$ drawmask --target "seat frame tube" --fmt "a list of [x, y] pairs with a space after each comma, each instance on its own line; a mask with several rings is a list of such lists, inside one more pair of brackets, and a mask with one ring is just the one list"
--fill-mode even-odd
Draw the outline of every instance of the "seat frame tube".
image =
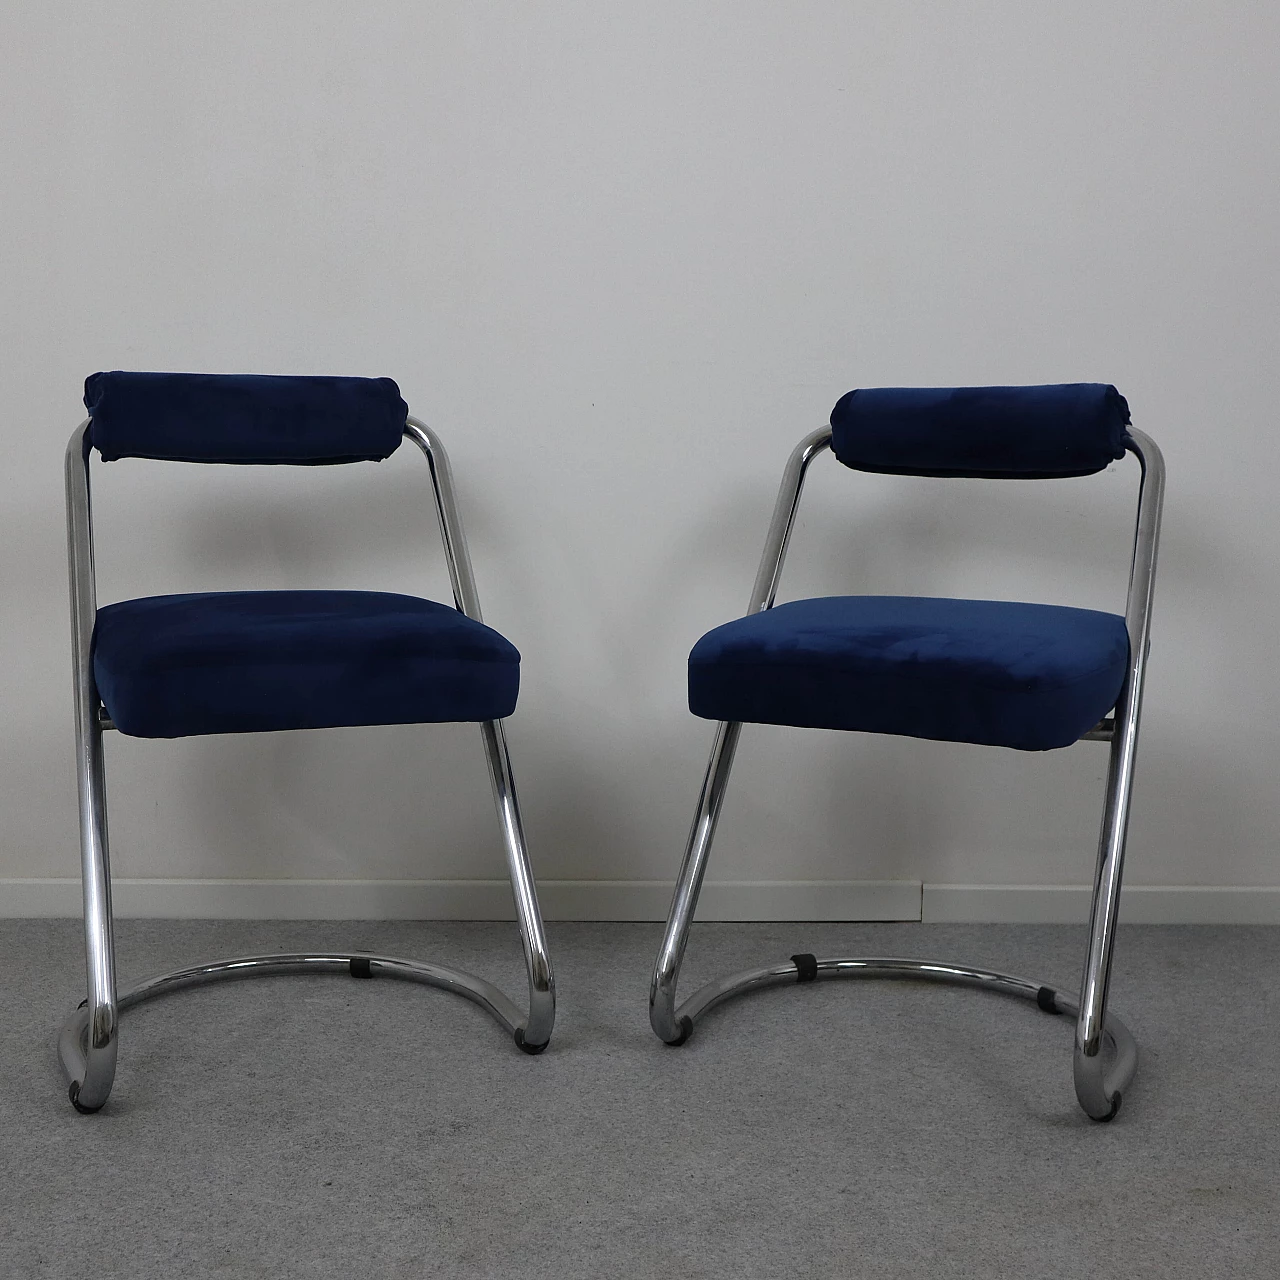
[[[121, 994], [117, 992], [103, 744], [103, 731], [112, 728], [98, 693], [93, 673], [92, 640], [97, 608], [90, 479], [90, 423], [86, 418], [70, 437], [65, 460], [76, 745], [88, 997], [64, 1023], [57, 1044], [72, 1103], [82, 1112], [95, 1112], [106, 1103], [114, 1083], [120, 1013], [129, 1007], [189, 986], [238, 978], [318, 973], [405, 979], [455, 992], [485, 1008], [527, 1053], [539, 1054], [549, 1042], [555, 1019], [555, 983], [502, 720], [488, 721], [480, 726], [513, 894], [528, 978], [528, 1013], [523, 1013], [502, 991], [481, 978], [439, 965], [356, 952], [250, 956], [202, 963], [149, 979]], [[456, 607], [476, 622], [483, 620], [446, 450], [434, 430], [409, 416], [403, 434], [423, 452], [430, 470], [435, 509]]]
[[[895, 958], [819, 958], [808, 955], [710, 982], [677, 1004], [679, 975], [742, 725], [723, 721], [717, 728], [650, 987], [649, 1010], [652, 1030], [669, 1046], [684, 1044], [700, 1016], [725, 1000], [763, 987], [830, 977], [910, 977], [975, 986], [1032, 999], [1046, 1012], [1073, 1015], [1076, 1023], [1073, 1075], [1078, 1102], [1090, 1117], [1104, 1122], [1115, 1117], [1137, 1064], [1137, 1045], [1126, 1027], [1107, 1007], [1147, 656], [1164, 487], [1164, 464], [1159, 448], [1145, 433], [1130, 427], [1125, 445], [1142, 467], [1125, 617], [1131, 642], [1126, 680], [1114, 712], [1084, 737], [1112, 743], [1090, 918], [1090, 935], [1077, 1002], [1053, 988], [1009, 975], [936, 961]], [[748, 609], [752, 613], [773, 608], [809, 465], [831, 445], [830, 427], [811, 433], [794, 449], [786, 465]]]

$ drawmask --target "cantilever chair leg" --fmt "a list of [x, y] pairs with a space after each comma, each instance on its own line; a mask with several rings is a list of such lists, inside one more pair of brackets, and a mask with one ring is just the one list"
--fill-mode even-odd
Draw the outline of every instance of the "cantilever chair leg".
[[362, 978], [385, 977], [417, 982], [461, 994], [489, 1012], [526, 1053], [536, 1054], [547, 1048], [555, 1018], [555, 983], [521, 821], [519, 805], [501, 721], [482, 725], [499, 820], [502, 829], [528, 975], [529, 1009], [527, 1016], [496, 986], [471, 974], [434, 964], [355, 952], [331, 953], [314, 952], [240, 957], [195, 965], [148, 980], [116, 996], [100, 728], [92, 726], [82, 753], [82, 844], [84, 864], [86, 941], [90, 995], [63, 1025], [57, 1044], [72, 1103], [81, 1113], [94, 1113], [106, 1103], [114, 1081], [119, 1013], [144, 1001], [188, 987], [220, 981], [292, 974], [333, 974]]
[[[539, 1054], [549, 1043], [555, 1018], [555, 985], [502, 720], [479, 721], [502, 835], [528, 976], [529, 1003], [527, 1015], [496, 986], [476, 976], [436, 964], [354, 952], [309, 952], [238, 957], [193, 965], [149, 979], [119, 994], [116, 988], [102, 732], [112, 727], [95, 681], [92, 640], [97, 616], [89, 478], [90, 424], [87, 420], [73, 434], [65, 454], [82, 866], [89, 996], [63, 1024], [57, 1046], [73, 1104], [85, 1114], [99, 1110], [107, 1101], [115, 1077], [118, 1019], [123, 1011], [145, 1001], [192, 986], [234, 979], [299, 974], [323, 974], [402, 979], [454, 992], [483, 1007], [527, 1054]], [[447, 455], [437, 435], [424, 423], [409, 416], [402, 434], [420, 448], [429, 466], [437, 520], [458, 611], [476, 622], [483, 622]]]
[[543, 922], [527, 851], [509, 755], [501, 720], [483, 723], [482, 729], [497, 809], [502, 831], [528, 977], [529, 1009], [527, 1020], [512, 1029], [516, 1044], [527, 1053], [538, 1054], [545, 1049], [550, 1038], [555, 1016], [555, 989]]
[[[1137, 1065], [1137, 1046], [1126, 1025], [1107, 1010], [1109, 975], [1116, 928], [1146, 662], [1164, 479], [1163, 463], [1158, 447], [1143, 432], [1130, 428], [1125, 445], [1141, 462], [1142, 477], [1125, 620], [1130, 640], [1127, 674], [1112, 718], [1105, 719], [1083, 738], [1112, 744], [1091, 913], [1090, 937], [1078, 1002], [1054, 987], [1008, 974], [948, 962], [890, 957], [826, 958], [800, 953], [783, 962], [739, 972], [705, 984], [679, 1004], [676, 997], [679, 975], [741, 728], [739, 722], [723, 721], [717, 728], [650, 987], [650, 1023], [656, 1035], [671, 1047], [686, 1043], [699, 1017], [727, 999], [764, 987], [830, 978], [906, 977], [971, 986], [1028, 999], [1046, 1013], [1075, 1017], [1074, 1085], [1079, 1105], [1095, 1121], [1114, 1119]], [[807, 469], [813, 458], [830, 446], [831, 432], [822, 429], [798, 444], [787, 465], [747, 614], [772, 609]]]
[[71, 625], [73, 638], [76, 756], [88, 997], [65, 1026], [59, 1040], [60, 1055], [69, 1076], [69, 1098], [80, 1111], [91, 1112], [101, 1107], [111, 1091], [115, 1072], [119, 1007], [117, 1002], [102, 723], [93, 672], [90, 642], [97, 610], [93, 581], [93, 546], [88, 477], [87, 421], [72, 436], [65, 458], [68, 530], [68, 560], [71, 585]]
[[[1120, 829], [1118, 854], [1106, 863], [1108, 893], [1104, 893], [1102, 863], [1094, 899], [1094, 933], [1085, 972], [1084, 991], [1078, 1003], [1054, 987], [1014, 975], [947, 962], [896, 957], [819, 958], [811, 954], [798, 954], [783, 962], [731, 974], [706, 984], [677, 1006], [676, 995], [679, 975], [741, 727], [729, 721], [718, 726], [650, 988], [650, 1023], [657, 1036], [673, 1048], [686, 1043], [699, 1017], [728, 999], [765, 987], [833, 978], [911, 978], [976, 987], [1033, 1001], [1045, 1013], [1077, 1016], [1079, 1028], [1086, 1025], [1086, 1011], [1093, 1009], [1090, 992], [1097, 992], [1101, 1013], [1087, 1022], [1093, 1033], [1087, 1054], [1078, 1031], [1075, 1061], [1076, 1092], [1082, 1108], [1095, 1120], [1112, 1120], [1137, 1064], [1137, 1045], [1123, 1021], [1105, 1011], [1106, 985], [1119, 896], [1119, 878], [1123, 854], [1123, 817], [1111, 818], [1113, 797], [1128, 790], [1116, 784], [1120, 774], [1114, 767], [1108, 787], [1108, 817], [1104, 830], [1104, 847], [1111, 832]], [[1106, 938], [1106, 950], [1093, 946], [1098, 938]]]
[[1110, 1063], [1103, 1062], [1102, 1043], [1126, 843], [1136, 743], [1136, 698], [1130, 699], [1128, 686], [1122, 695], [1112, 742], [1091, 910], [1090, 931], [1077, 1014], [1073, 1070], [1075, 1088], [1080, 1105], [1094, 1119], [1107, 1121], [1115, 1117], [1137, 1064], [1136, 1045], [1132, 1053], [1119, 1055]]
[[741, 723], [723, 721], [717, 728], [692, 827], [690, 831], [670, 913], [650, 988], [650, 1022], [655, 1033], [665, 1042], [673, 1046], [682, 1045], [693, 1031], [693, 1017], [675, 1006], [676, 991], [690, 926], [695, 912], [741, 729]]
[[59, 1041], [60, 1056], [68, 1068], [70, 1101], [81, 1112], [97, 1111], [111, 1092], [115, 1074], [118, 1021], [102, 737], [101, 727], [85, 714], [77, 717], [77, 757], [79, 778], [81, 847], [88, 996], [65, 1026]]
[[[86, 932], [90, 994], [64, 1024], [57, 1044], [73, 1105], [83, 1113], [97, 1112], [106, 1102], [114, 1080], [119, 1013], [145, 1001], [190, 987], [229, 980], [299, 974], [326, 974], [367, 979], [381, 977], [406, 980], [454, 992], [483, 1007], [527, 1054], [541, 1053], [549, 1043], [555, 1016], [555, 987], [543, 923], [525, 843], [516, 792], [501, 721], [482, 725], [509, 866], [529, 982], [529, 1011], [527, 1017], [498, 987], [474, 975], [435, 964], [356, 952], [309, 952], [237, 957], [194, 965], [149, 979], [116, 997], [104, 807], [99, 802], [85, 831]], [[89, 736], [95, 743], [96, 770], [89, 774], [97, 801], [102, 801], [101, 730]]]

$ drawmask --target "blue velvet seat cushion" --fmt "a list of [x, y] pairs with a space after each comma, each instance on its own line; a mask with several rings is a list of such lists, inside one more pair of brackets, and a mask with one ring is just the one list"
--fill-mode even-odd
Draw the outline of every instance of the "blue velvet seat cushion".
[[1078, 740], [1115, 706], [1125, 679], [1130, 644], [1124, 618], [1101, 612], [1050, 605], [918, 597], [852, 596], [800, 600], [747, 616], [710, 631], [696, 644], [689, 659], [689, 704], [694, 714], [711, 719], [863, 731], [1036, 750], [1064, 747]]
[[1113, 385], [1078, 383], [1074, 384], [1005, 387], [857, 389], [844, 395], [831, 413], [832, 451], [843, 464], [858, 470], [896, 474], [998, 478], [1044, 478], [1094, 474], [1124, 455], [1130, 416], [1127, 402]]
[[384, 459], [397, 449], [402, 439], [408, 411], [395, 382], [388, 378], [238, 375], [114, 371], [94, 374], [86, 380], [84, 401], [90, 415], [90, 441], [106, 461], [129, 457], [198, 462], [313, 465]]
[[122, 601], [99, 609], [93, 639], [93, 666], [99, 694], [115, 726], [126, 735], [154, 738], [339, 726], [501, 719], [515, 708], [519, 681], [519, 651], [497, 632], [443, 604], [404, 595], [358, 591], [261, 591], [170, 595]]

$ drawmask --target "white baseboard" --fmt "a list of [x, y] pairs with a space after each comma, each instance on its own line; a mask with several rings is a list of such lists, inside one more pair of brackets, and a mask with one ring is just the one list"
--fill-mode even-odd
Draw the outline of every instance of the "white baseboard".
[[[112, 886], [115, 915], [126, 918], [514, 920], [511, 888], [505, 880], [427, 881], [115, 879]], [[699, 920], [742, 921], [920, 920], [921, 884], [908, 881], [782, 881], [774, 882], [707, 882], [697, 909]], [[543, 881], [538, 886], [540, 904], [547, 920], [612, 921], [661, 921], [669, 910], [674, 885], [665, 881]], [[82, 911], [80, 881], [67, 879], [0, 880], [0, 917], [77, 917]]]
[[[130, 918], [512, 920], [511, 888], [505, 880], [419, 881], [119, 879], [112, 884], [116, 915]], [[927, 923], [1085, 923], [1089, 915], [1090, 889], [1086, 886], [920, 884], [908, 881], [707, 882], [698, 905], [699, 921], [920, 921]], [[1178, 886], [1129, 886], [1123, 890], [1121, 918], [1125, 923], [1280, 924], [1280, 887]], [[665, 881], [546, 881], [539, 882], [540, 900], [547, 920], [661, 921], [668, 912], [673, 885]], [[0, 879], [0, 917], [77, 917], [81, 912], [81, 883], [71, 879]]]
[[[1084, 923], [1088, 920], [1092, 890], [1086, 886], [924, 884], [921, 919], [927, 923]], [[1126, 923], [1159, 924], [1280, 924], [1280, 887], [1188, 886], [1134, 886], [1122, 889], [1120, 920]]]

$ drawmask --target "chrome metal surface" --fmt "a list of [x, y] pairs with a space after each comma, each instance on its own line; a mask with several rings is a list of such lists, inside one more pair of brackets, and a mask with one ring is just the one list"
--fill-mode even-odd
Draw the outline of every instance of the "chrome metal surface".
[[[528, 855], [511, 764], [502, 721], [490, 721], [481, 726], [495, 804], [502, 834], [528, 976], [529, 1015], [517, 1030], [517, 1041], [524, 1047], [544, 1046], [550, 1038], [555, 1016], [555, 985], [534, 879]], [[478, 622], [483, 621], [466, 539], [458, 509], [448, 455], [438, 435], [421, 420], [409, 416], [404, 434], [422, 450], [430, 469], [439, 528], [457, 609]]]
[[688, 840], [657, 962], [651, 982], [649, 1008], [651, 1025], [658, 1036], [668, 1043], [681, 1043], [692, 1030], [692, 1024], [682, 1022], [675, 1012], [676, 988], [686, 946], [689, 928], [700, 892], [741, 728], [739, 722], [721, 722], [717, 727], [710, 758]]
[[773, 607], [808, 468], [815, 457], [830, 447], [832, 432], [829, 426], [813, 432], [796, 446], [786, 464], [756, 579], [752, 591], [748, 614]]
[[118, 1019], [102, 731], [99, 715], [100, 704], [93, 672], [91, 645], [96, 612], [96, 597], [89, 471], [88, 419], [72, 435], [65, 454], [65, 473], [75, 708], [75, 728], [87, 983], [86, 1032], [80, 1066], [70, 1077], [72, 1101], [86, 1111], [99, 1108], [110, 1093], [115, 1071]]
[[[976, 969], [971, 965], [953, 964], [945, 960], [913, 960], [895, 956], [856, 956], [825, 960], [815, 956], [816, 978], [912, 978], [928, 982], [945, 982], [983, 989], [1038, 1002], [1042, 991], [1052, 992], [1056, 1012], [1073, 1015], [1079, 1005], [1056, 987], [992, 969]], [[766, 965], [759, 969], [745, 969], [699, 987], [678, 1009], [678, 1014], [695, 1019], [727, 1000], [759, 989], [799, 982], [800, 974], [793, 960], [783, 960], [780, 964]], [[1113, 1016], [1107, 1020], [1105, 1033], [1118, 1049], [1134, 1042], [1123, 1022]]]
[[[890, 978], [923, 980], [964, 985], [1023, 998], [1038, 1004], [1050, 994], [1055, 1012], [1076, 1016], [1079, 1004], [1052, 986], [1003, 973], [946, 962], [899, 958], [817, 958], [815, 980], [839, 978]], [[741, 971], [704, 985], [679, 1006], [675, 1014], [675, 1023], [690, 1026], [701, 1016], [726, 1000], [763, 988], [800, 982], [799, 970], [792, 960], [773, 965]], [[1107, 1078], [1118, 1083], [1116, 1089], [1121, 1092], [1136, 1071], [1138, 1052], [1136, 1042], [1125, 1024], [1113, 1014], [1107, 1014], [1101, 1028], [1098, 1059], [1106, 1064]], [[1119, 1103], [1108, 1102], [1105, 1111], [1093, 1118], [1111, 1119]]]
[[[76, 722], [88, 988], [88, 999], [64, 1024], [57, 1044], [73, 1101], [80, 1110], [96, 1110], [106, 1102], [114, 1080], [119, 1012], [126, 1007], [187, 986], [233, 978], [298, 973], [349, 971], [351, 959], [367, 962], [370, 975], [401, 978], [454, 991], [487, 1009], [527, 1052], [538, 1053], [550, 1039], [555, 1017], [555, 985], [502, 722], [486, 722], [481, 728], [512, 885], [528, 975], [529, 1011], [527, 1018], [497, 987], [469, 974], [425, 962], [336, 954], [309, 954], [251, 957], [206, 963], [155, 978], [117, 998], [116, 989], [102, 744], [102, 731], [115, 727], [98, 697], [92, 671], [91, 646], [96, 607], [88, 465], [88, 420], [73, 435], [66, 454], [67, 514], [76, 699]], [[438, 436], [425, 424], [410, 416], [403, 434], [421, 449], [430, 467], [437, 518], [457, 609], [478, 622], [483, 620], [446, 451]]]
[[1106, 1119], [1115, 1113], [1128, 1082], [1121, 1059], [1105, 1068], [1101, 1051], [1119, 902], [1147, 657], [1150, 645], [1150, 625], [1164, 489], [1164, 465], [1161, 451], [1145, 433], [1130, 428], [1129, 448], [1141, 462], [1142, 474], [1126, 611], [1126, 623], [1130, 638], [1130, 662], [1125, 684], [1116, 709], [1090, 919], [1090, 932], [1078, 1009], [1073, 1074], [1080, 1104], [1093, 1118]]
[[[943, 962], [897, 958], [815, 958], [816, 978], [911, 978], [958, 983], [998, 990], [1035, 1000], [1044, 984], [996, 972]], [[689, 997], [680, 1007], [680, 1012], [695, 1019], [728, 999], [765, 987], [799, 982], [799, 970], [794, 961], [789, 960], [774, 965], [741, 971], [706, 984]]]
[[[1084, 739], [1113, 743], [1091, 919], [1091, 936], [1078, 1003], [1055, 992], [1056, 1009], [1077, 1016], [1074, 1081], [1081, 1108], [1097, 1120], [1112, 1119], [1137, 1064], [1137, 1047], [1121, 1021], [1107, 1016], [1106, 1005], [1146, 657], [1149, 646], [1149, 620], [1164, 481], [1163, 463], [1158, 449], [1146, 434], [1131, 428], [1128, 447], [1139, 458], [1143, 469], [1126, 615], [1131, 644], [1130, 672], [1115, 711], [1084, 735]], [[657, 1036], [675, 1046], [687, 1040], [698, 1017], [725, 999], [757, 988], [798, 980], [798, 969], [790, 962], [742, 972], [704, 986], [677, 1007], [678, 979], [741, 727], [738, 723], [720, 723], [716, 733], [650, 988], [650, 1022]], [[831, 441], [830, 429], [824, 428], [802, 439], [787, 462], [750, 601], [749, 613], [773, 607], [808, 465]], [[817, 960], [818, 976], [910, 976], [978, 985], [1038, 999], [1042, 986], [998, 973], [928, 961], [883, 959]], [[1104, 1043], [1110, 1043], [1114, 1052], [1103, 1054]]]
[[[512, 1035], [522, 1026], [522, 1013], [498, 987], [468, 973], [429, 963], [360, 953], [329, 953], [312, 952], [241, 957], [198, 964], [149, 979], [118, 996], [118, 1011], [191, 987], [230, 980], [312, 974], [325, 974], [352, 977], [352, 961], [367, 967], [368, 976], [410, 981], [454, 992], [481, 1006]], [[88, 1011], [83, 1006], [75, 1010], [62, 1029], [59, 1046], [63, 1060], [79, 1067], [84, 1061]]]
[[[693, 1028], [675, 1017], [675, 995], [689, 929], [701, 887], [742, 725], [733, 721], [718, 724], [664, 935], [650, 986], [649, 1006], [651, 1027], [666, 1043], [682, 1043]], [[787, 461], [747, 613], [762, 611], [773, 606], [808, 467], [814, 458], [830, 446], [832, 432], [829, 426], [810, 433], [792, 452]]]
[[423, 422], [411, 416], [407, 420], [404, 434], [422, 450], [430, 469], [438, 523], [457, 609], [476, 621], [483, 621], [468, 548], [457, 506], [451, 467], [444, 447], [438, 435]]
[[502, 721], [489, 721], [481, 726], [515, 902], [528, 979], [529, 1015], [517, 1029], [522, 1047], [544, 1046], [550, 1038], [555, 1017], [555, 985], [535, 883], [529, 860]]

